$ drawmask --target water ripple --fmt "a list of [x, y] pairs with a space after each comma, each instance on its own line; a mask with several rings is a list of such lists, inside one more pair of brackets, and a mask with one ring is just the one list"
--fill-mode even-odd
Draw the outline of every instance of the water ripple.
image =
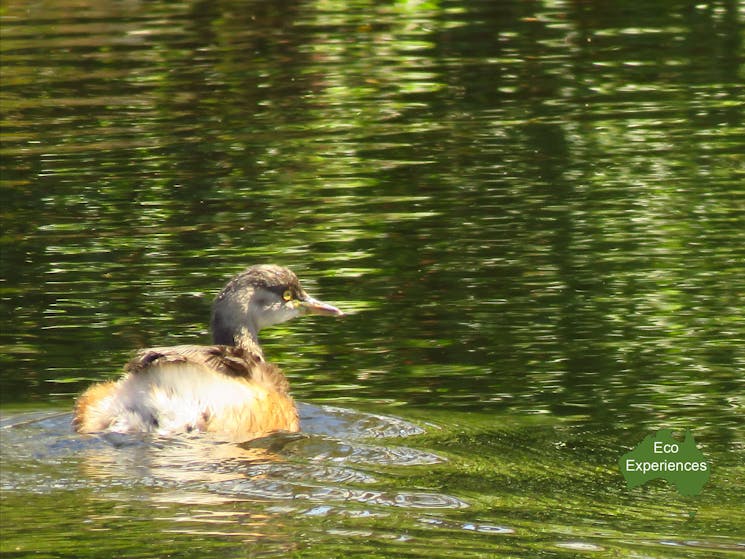
[[[209, 495], [227, 499], [281, 501], [307, 500], [327, 506], [331, 503], [347, 503], [417, 509], [460, 509], [469, 505], [455, 496], [390, 486], [381, 472], [372, 472], [370, 468], [406, 468], [443, 463], [443, 458], [425, 450], [392, 444], [382, 444], [384, 436], [394, 439], [422, 433], [423, 429], [400, 418], [356, 412], [342, 408], [301, 404], [300, 411], [305, 433], [274, 435], [239, 445], [216, 441], [204, 436], [161, 438], [137, 435], [108, 434], [95, 437], [82, 437], [73, 432], [70, 425], [71, 415], [45, 412], [4, 417], [0, 423], [4, 464], [2, 487], [4, 491], [46, 493], [61, 490], [118, 490], [123, 488], [144, 487], [169, 490], [172, 499], [199, 496], [199, 500], [210, 500]], [[359, 439], [374, 439], [381, 444], [370, 444]]]
[[354, 502], [366, 505], [386, 506], [419, 509], [459, 509], [468, 507], [467, 503], [453, 496], [438, 493], [403, 491], [385, 491], [361, 489], [339, 486], [315, 486], [296, 484], [278, 480], [262, 479], [252, 479], [248, 480], [234, 480], [208, 485], [210, 491], [234, 497], [238, 496], [251, 499], [284, 500], [305, 500], [322, 503], [339, 502]]

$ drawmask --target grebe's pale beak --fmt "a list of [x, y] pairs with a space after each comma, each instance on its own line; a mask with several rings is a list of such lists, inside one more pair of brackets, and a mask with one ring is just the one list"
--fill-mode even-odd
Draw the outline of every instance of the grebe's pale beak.
[[307, 295], [305, 295], [302, 299], [298, 300], [298, 308], [305, 314], [312, 314], [330, 316], [344, 316], [344, 313], [339, 309], [334, 306], [316, 299]]

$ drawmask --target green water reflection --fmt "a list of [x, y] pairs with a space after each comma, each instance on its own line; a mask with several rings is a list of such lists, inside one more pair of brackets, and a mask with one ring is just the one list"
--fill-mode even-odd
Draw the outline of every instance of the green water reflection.
[[[377, 491], [400, 492], [421, 488], [461, 498], [469, 508], [424, 513], [333, 498], [304, 508], [275, 502], [246, 517], [240, 495], [212, 494], [214, 500], [183, 515], [200, 525], [201, 543], [195, 548], [170, 524], [187, 497], [148, 483], [97, 485], [80, 474], [78, 485], [53, 486], [79, 466], [74, 458], [39, 459], [47, 492], [32, 492], [32, 477], [3, 486], [4, 525], [36, 527], [39, 549], [51, 556], [79, 556], [92, 540], [108, 542], [103, 554], [200, 556], [209, 553], [338, 556], [574, 556], [579, 553], [604, 556], [705, 557], [742, 550], [743, 420], [745, 385], [745, 177], [741, 7], [737, 2], [601, 4], [581, 2], [182, 2], [126, 4], [60, 1], [40, 5], [10, 1], [2, 7], [2, 306], [0, 400], [8, 408], [69, 410], [74, 396], [92, 381], [114, 377], [135, 347], [206, 341], [210, 300], [228, 277], [253, 262], [278, 262], [294, 268], [310, 292], [351, 312], [344, 321], [299, 321], [265, 332], [265, 353], [286, 370], [298, 400], [394, 414], [430, 427], [407, 445], [448, 458], [435, 468], [373, 467]], [[616, 469], [616, 458], [654, 429], [693, 429], [715, 469], [701, 497], [684, 500], [663, 484], [628, 493]], [[103, 517], [114, 532], [128, 521], [138, 528], [110, 539], [78, 526]], [[210, 535], [204, 514], [240, 523], [246, 529]], [[23, 556], [28, 532], [15, 527], [2, 552]], [[288, 507], [281, 524], [262, 521], [283, 506]], [[142, 542], [153, 526], [170, 536]], [[140, 495], [160, 503], [154, 510], [134, 502]], [[33, 500], [35, 518], [20, 506]], [[23, 469], [21, 452], [11, 468]]]

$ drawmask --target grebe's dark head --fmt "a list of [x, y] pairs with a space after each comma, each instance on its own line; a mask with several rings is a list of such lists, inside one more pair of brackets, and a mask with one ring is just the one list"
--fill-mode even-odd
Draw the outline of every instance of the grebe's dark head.
[[244, 345], [257, 342], [257, 335], [262, 328], [283, 322], [307, 314], [315, 314], [342, 317], [343, 313], [338, 308], [310, 297], [301, 286], [296, 275], [288, 269], [277, 265], [255, 265], [232, 278], [218, 295], [213, 304], [211, 326], [214, 343], [222, 345]]

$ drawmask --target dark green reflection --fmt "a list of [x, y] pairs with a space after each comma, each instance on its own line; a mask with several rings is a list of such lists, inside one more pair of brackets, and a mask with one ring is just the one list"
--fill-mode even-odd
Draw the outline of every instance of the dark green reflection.
[[[228, 276], [255, 262], [277, 262], [294, 268], [310, 292], [351, 312], [343, 322], [301, 320], [265, 333], [265, 353], [287, 371], [298, 399], [436, 420], [442, 431], [416, 443], [445, 452], [452, 463], [434, 472], [394, 472], [382, 482], [441, 488], [476, 502], [475, 509], [406, 521], [409, 535], [426, 539], [440, 520], [434, 546], [411, 544], [412, 555], [431, 555], [433, 549], [463, 549], [463, 554], [570, 557], [583, 549], [555, 545], [576, 540], [602, 547], [587, 553], [628, 553], [626, 534], [639, 534], [633, 551], [663, 557], [708, 557], [720, 550], [708, 545], [716, 533], [728, 553], [739, 526], [717, 524], [742, 505], [741, 497], [719, 506], [726, 489], [741, 495], [745, 345], [745, 199], [741, 7], [736, 1], [607, 3], [498, 1], [430, 2], [154, 2], [125, 5], [61, 0], [41, 5], [14, 3], [3, 8], [1, 309], [0, 400], [6, 405], [71, 407], [73, 397], [92, 381], [116, 376], [132, 350], [146, 345], [206, 342], [210, 301]], [[701, 523], [681, 526], [693, 505], [675, 500], [675, 513], [655, 499], [665, 488], [634, 496], [619, 493], [611, 464], [646, 433], [661, 428], [694, 429], [715, 467]], [[403, 549], [387, 537], [393, 524], [349, 515], [342, 534], [303, 518], [266, 542], [267, 552], [327, 557], [342, 549], [360, 556], [395, 556]], [[556, 432], [568, 426], [580, 476], [572, 474], [561, 452], [542, 454], [536, 448], [565, 442]], [[306, 522], [318, 529], [311, 541], [284, 547], [287, 535]], [[480, 523], [517, 529], [512, 541], [462, 526]], [[155, 555], [189, 555], [180, 543], [158, 549]], [[353, 534], [367, 530], [378, 536], [373, 549]], [[705, 543], [666, 549], [664, 539]], [[229, 542], [226, 553], [246, 556], [246, 547]], [[526, 451], [516, 450], [528, 436], [541, 439]], [[49, 535], [58, 518], [51, 511], [45, 523]], [[24, 496], [7, 501], [15, 516]], [[517, 435], [499, 429], [513, 421]], [[71, 506], [87, 496], [72, 492]]]

